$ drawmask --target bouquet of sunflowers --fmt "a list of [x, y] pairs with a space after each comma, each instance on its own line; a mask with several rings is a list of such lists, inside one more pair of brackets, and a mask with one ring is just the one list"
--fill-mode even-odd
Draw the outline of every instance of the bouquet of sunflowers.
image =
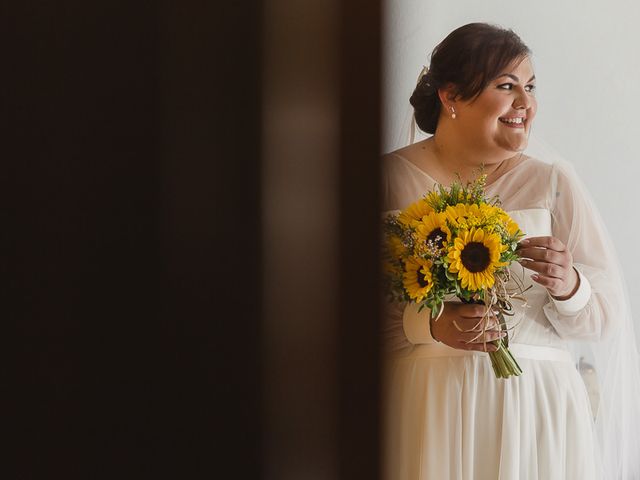
[[[480, 326], [482, 331], [477, 338], [482, 338], [489, 323], [489, 312], [495, 311], [501, 330], [508, 331], [504, 315], [513, 315], [511, 300], [517, 295], [507, 286], [512, 276], [508, 266], [519, 258], [516, 252], [518, 240], [524, 236], [517, 225], [501, 207], [498, 197], [487, 199], [484, 190], [487, 177], [483, 174], [474, 181], [463, 185], [460, 179], [447, 188], [440, 185], [397, 215], [388, 215], [383, 224], [384, 243], [384, 277], [391, 300], [417, 303], [420, 311], [425, 307], [431, 309], [431, 318], [437, 321], [444, 307], [445, 295], [456, 295], [463, 303], [482, 303], [488, 307]], [[498, 349], [489, 353], [494, 371], [498, 378], [507, 378], [512, 375], [519, 375], [523, 372], [508, 349], [508, 335], [492, 342]]]

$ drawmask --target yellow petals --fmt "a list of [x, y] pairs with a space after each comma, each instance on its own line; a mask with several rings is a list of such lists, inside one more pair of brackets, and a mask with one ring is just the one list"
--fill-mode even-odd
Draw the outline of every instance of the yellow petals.
[[401, 223], [407, 226], [413, 226], [415, 222], [416, 222], [423, 218], [424, 216], [434, 212], [433, 208], [429, 205], [425, 199], [422, 199], [416, 202], [415, 202], [409, 206], [399, 214], [398, 219]]
[[433, 287], [432, 275], [430, 270], [433, 264], [430, 261], [417, 257], [409, 257], [405, 263], [405, 272], [403, 278], [403, 284], [410, 298], [413, 299], [418, 303], [422, 301]]
[[494, 272], [498, 268], [507, 264], [500, 261], [500, 255], [507, 247], [502, 244], [499, 234], [488, 233], [483, 230], [473, 228], [459, 232], [459, 236], [454, 240], [454, 244], [448, 251], [449, 271], [453, 273], [458, 273], [458, 278], [461, 282], [462, 287], [474, 291], [492, 287], [495, 283]]

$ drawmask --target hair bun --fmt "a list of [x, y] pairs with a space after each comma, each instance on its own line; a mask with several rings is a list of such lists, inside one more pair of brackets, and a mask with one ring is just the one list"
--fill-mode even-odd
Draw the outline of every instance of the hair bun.
[[433, 134], [435, 131], [441, 107], [441, 103], [437, 94], [437, 90], [430, 82], [430, 76], [428, 73], [421, 77], [413, 93], [410, 98], [410, 103], [414, 108], [416, 123], [420, 129], [426, 133]]

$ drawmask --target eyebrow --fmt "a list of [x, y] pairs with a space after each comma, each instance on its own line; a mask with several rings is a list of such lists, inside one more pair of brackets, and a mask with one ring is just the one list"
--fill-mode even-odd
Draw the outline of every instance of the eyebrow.
[[[504, 73], [495, 78], [497, 79], [506, 76], [512, 79], [517, 82], [519, 82], [520, 81], [518, 77], [512, 74]], [[536, 78], [534, 74], [527, 82], [528, 83], [532, 81]]]

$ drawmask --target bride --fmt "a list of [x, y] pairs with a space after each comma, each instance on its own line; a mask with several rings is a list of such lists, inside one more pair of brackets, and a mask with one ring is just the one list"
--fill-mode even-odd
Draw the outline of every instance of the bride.
[[[383, 156], [383, 204], [386, 211], [404, 209], [438, 184], [449, 185], [459, 175], [464, 183], [475, 178], [481, 166], [487, 175], [486, 195], [499, 196], [503, 206], [527, 236], [519, 243], [520, 269], [512, 267], [528, 287], [526, 304], [517, 305], [510, 337], [510, 349], [525, 373], [518, 377], [496, 379], [483, 344], [503, 335], [497, 327], [481, 338], [472, 330], [484, 312], [482, 307], [449, 300], [437, 322], [430, 319], [428, 308], [419, 313], [414, 306], [390, 304], [384, 319], [385, 360], [384, 478], [391, 480], [440, 479], [483, 480], [640, 478], [640, 457], [635, 437], [640, 427], [637, 354], [625, 288], [611, 241], [585, 189], [567, 162], [547, 163], [523, 154], [537, 110], [535, 76], [529, 49], [513, 31], [476, 22], [454, 30], [433, 50], [430, 68], [423, 73], [410, 100], [418, 127], [433, 136]], [[575, 344], [591, 349], [596, 364], [600, 402], [592, 405], [571, 353]]]

